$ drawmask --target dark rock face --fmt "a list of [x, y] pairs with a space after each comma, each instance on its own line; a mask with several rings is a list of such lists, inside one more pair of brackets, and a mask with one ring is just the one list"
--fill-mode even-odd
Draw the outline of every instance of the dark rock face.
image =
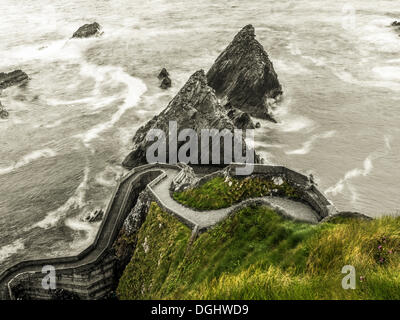
[[158, 76], [158, 79], [162, 80], [163, 79], [166, 77], [169, 77], [169, 74], [167, 70], [165, 69], [167, 68], [163, 68], [160, 72]]
[[253, 25], [247, 25], [235, 36], [233, 40], [217, 59], [207, 74], [207, 78], [209, 86], [215, 89], [217, 96], [242, 111], [247, 112], [252, 116], [272, 120], [269, 110], [269, 105], [282, 94], [282, 89], [272, 64], [262, 46], [255, 38], [255, 33]]
[[[400, 33], [400, 21], [394, 21], [391, 25], [395, 30], [397, 33]], [[400, 34], [399, 35], [400, 37]]]
[[[154, 117], [138, 130], [133, 139], [133, 151], [127, 156], [123, 162], [123, 166], [129, 169], [142, 164], [147, 163], [146, 158], [146, 149], [155, 142], [145, 140], [146, 136], [150, 129], [161, 129], [167, 136], [169, 131], [169, 121], [176, 121], [178, 131], [189, 128], [195, 130], [199, 137], [202, 129], [215, 129], [220, 130], [227, 129], [232, 132], [236, 127], [228, 116], [224, 107], [220, 105], [219, 101], [215, 94], [214, 90], [207, 85], [207, 79], [203, 70], [196, 72], [192, 75], [184, 86], [161, 113]], [[167, 162], [170, 162], [169, 150], [167, 142]], [[180, 142], [182, 146], [185, 142]], [[221, 142], [221, 150], [223, 145]], [[178, 142], [178, 148], [180, 147]]]
[[151, 196], [147, 193], [150, 192], [146, 190], [139, 194], [135, 207], [131, 211], [126, 219], [122, 228], [119, 233], [117, 240], [113, 243], [113, 249], [116, 260], [116, 269], [115, 271], [117, 280], [121, 277], [125, 268], [131, 259], [136, 247], [138, 233], [147, 215], [151, 202]]
[[16, 70], [9, 73], [0, 73], [0, 89], [4, 89], [8, 87], [21, 84], [28, 80], [29, 78], [27, 74], [21, 70]]
[[236, 128], [241, 129], [255, 129], [255, 126], [251, 118], [248, 113], [240, 111], [241, 110], [232, 107], [228, 107], [227, 114], [228, 116], [232, 121]]
[[101, 34], [101, 26], [96, 22], [95, 22], [91, 24], [86, 24], [82, 26], [73, 34], [72, 38], [86, 38], [96, 36], [100, 36]]
[[9, 114], [7, 110], [5, 109], [1, 103], [0, 101], [0, 117], [1, 119], [5, 119], [8, 118]]
[[167, 89], [171, 87], [172, 83], [171, 79], [170, 79], [168, 71], [167, 72], [166, 68], [163, 68], [160, 73], [159, 72], [158, 78], [161, 82], [160, 83], [160, 87], [163, 89]]
[[171, 79], [169, 77], [165, 77], [161, 82], [160, 87], [163, 89], [167, 89], [171, 87], [172, 83]]

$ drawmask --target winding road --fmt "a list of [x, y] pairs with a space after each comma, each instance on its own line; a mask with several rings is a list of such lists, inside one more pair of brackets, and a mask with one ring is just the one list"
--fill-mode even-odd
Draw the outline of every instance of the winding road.
[[[183, 206], [172, 198], [170, 192], [170, 186], [175, 177], [181, 172], [182, 168], [178, 165], [158, 164], [150, 164], [135, 168], [122, 178], [115, 190], [112, 198], [107, 208], [100, 228], [93, 244], [76, 256], [64, 257], [49, 259], [25, 261], [18, 263], [4, 272], [0, 276], [0, 299], [9, 299], [13, 297], [10, 288], [10, 284], [15, 278], [25, 274], [35, 274], [41, 276], [42, 267], [46, 265], [54, 266], [57, 274], [75, 274], [88, 269], [92, 266], [97, 266], [109, 253], [126, 218], [136, 203], [138, 195], [146, 188], [151, 192], [154, 199], [160, 206], [197, 232], [207, 230], [237, 210], [254, 203], [267, 205], [284, 215], [295, 220], [311, 223], [318, 223], [321, 217], [312, 207], [306, 204], [283, 198], [273, 197], [266, 197], [247, 200], [228, 208], [206, 211], [197, 211]], [[72, 283], [81, 289], [82, 287], [93, 288], [97, 286], [97, 293], [101, 287], [100, 283], [104, 283], [104, 286], [109, 286], [103, 277], [93, 277], [89, 274], [87, 283]], [[92, 289], [87, 289], [88, 293], [84, 297], [91, 297], [95, 295], [88, 292]], [[67, 287], [74, 292], [72, 284]]]

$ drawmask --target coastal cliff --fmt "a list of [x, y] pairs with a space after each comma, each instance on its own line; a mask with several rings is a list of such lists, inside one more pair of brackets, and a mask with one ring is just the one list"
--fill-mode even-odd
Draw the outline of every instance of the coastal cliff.
[[269, 105], [282, 94], [282, 88], [275, 71], [273, 65], [263, 47], [255, 38], [255, 31], [253, 25], [247, 25], [237, 34], [229, 45], [219, 56], [207, 74], [208, 84], [215, 90], [218, 97], [232, 106], [250, 114], [251, 116], [266, 119], [273, 120], [269, 109]]

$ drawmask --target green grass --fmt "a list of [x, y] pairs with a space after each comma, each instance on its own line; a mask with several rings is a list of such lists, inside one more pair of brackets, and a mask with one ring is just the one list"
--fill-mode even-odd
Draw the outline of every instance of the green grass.
[[[190, 241], [191, 230], [163, 211], [153, 202], [147, 218], [140, 231], [137, 248], [119, 283], [117, 294], [120, 299], [400, 299], [400, 218], [383, 218], [371, 221], [365, 221], [354, 219], [341, 219], [333, 223], [313, 225], [290, 221], [285, 219], [267, 207], [249, 207], [228, 218], [209, 231], [200, 235], [196, 241]], [[341, 286], [342, 278], [346, 275], [341, 274], [342, 267], [349, 264], [356, 268], [357, 283], [355, 290], [344, 290]]]
[[216, 177], [197, 188], [187, 190], [180, 192], [175, 192], [172, 197], [177, 201], [186, 206], [200, 210], [208, 210], [224, 208], [228, 207], [234, 204], [250, 198], [260, 197], [272, 195], [290, 198], [294, 200], [299, 199], [294, 187], [290, 186], [287, 182], [277, 185], [271, 180], [259, 177], [250, 177], [242, 179], [232, 178], [226, 180], [222, 177]]

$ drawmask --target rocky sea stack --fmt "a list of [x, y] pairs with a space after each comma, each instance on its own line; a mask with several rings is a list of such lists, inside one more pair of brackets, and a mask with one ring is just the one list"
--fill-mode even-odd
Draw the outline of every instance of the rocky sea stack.
[[160, 87], [163, 89], [167, 89], [171, 87], [172, 83], [171, 79], [170, 79], [168, 71], [167, 72], [166, 68], [163, 68], [160, 73], [159, 72], [158, 78], [160, 81]]
[[101, 31], [101, 26], [96, 22], [95, 22], [91, 24], [86, 24], [82, 26], [73, 34], [72, 38], [85, 38], [99, 36], [102, 34]]
[[272, 63], [269, 59], [263, 47], [255, 38], [255, 31], [253, 25], [247, 25], [237, 34], [229, 45], [219, 56], [207, 74], [207, 78], [209, 86], [215, 89], [217, 96], [223, 101], [230, 104], [233, 107], [249, 113], [252, 116], [274, 121], [270, 113], [269, 104], [279, 97], [282, 93], [282, 89]]
[[0, 89], [4, 89], [11, 86], [15, 85], [19, 85], [22, 84], [29, 79], [28, 75], [24, 72], [21, 70], [16, 70], [9, 73], [0, 73]]
[[[123, 166], [127, 168], [132, 168], [139, 165], [147, 163], [146, 158], [146, 149], [155, 142], [145, 140], [146, 136], [150, 129], [160, 129], [168, 135], [170, 121], [176, 121], [178, 132], [187, 128], [193, 129], [200, 136], [201, 129], [215, 129], [220, 130], [227, 129], [232, 132], [236, 128], [232, 121], [228, 116], [224, 107], [220, 104], [218, 99], [215, 94], [214, 90], [207, 85], [207, 80], [204, 70], [199, 70], [192, 75], [183, 87], [162, 112], [154, 117], [137, 131], [133, 139], [133, 151], [127, 156], [123, 162]], [[167, 162], [169, 162], [169, 152], [167, 143]], [[184, 144], [184, 142], [178, 142], [179, 149], [179, 143]]]

